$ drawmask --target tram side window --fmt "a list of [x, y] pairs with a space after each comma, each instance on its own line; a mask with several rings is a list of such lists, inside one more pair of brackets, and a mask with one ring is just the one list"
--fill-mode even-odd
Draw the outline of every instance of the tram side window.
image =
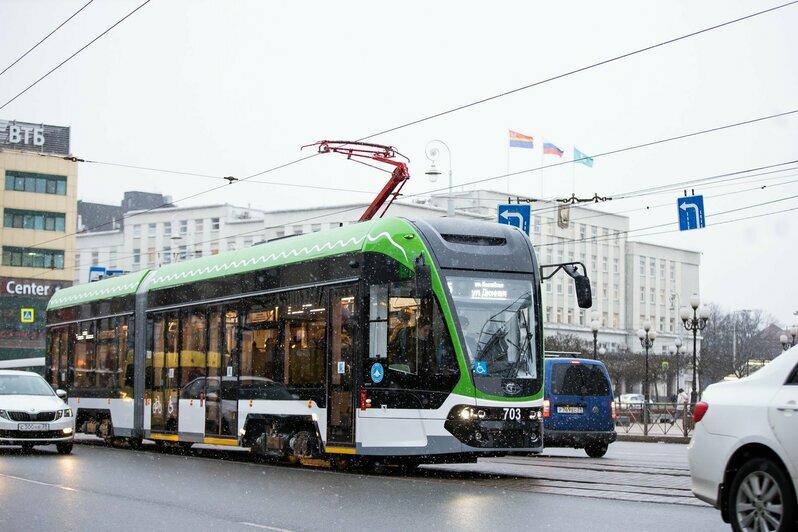
[[327, 349], [327, 317], [325, 292], [321, 287], [291, 292], [285, 295], [285, 345], [284, 352], [285, 356], [284, 381], [289, 387], [316, 387], [325, 385]]
[[115, 318], [105, 318], [97, 321], [97, 329], [95, 341], [96, 349], [96, 364], [94, 368], [94, 387], [101, 389], [112, 389], [117, 386], [116, 379], [118, 343]]
[[49, 328], [47, 331], [47, 359], [48, 363], [47, 372], [47, 379], [53, 388], [59, 388], [59, 366], [61, 346], [60, 339], [60, 333], [61, 329]]
[[206, 334], [207, 324], [204, 310], [192, 310], [183, 316], [182, 321], [183, 331], [182, 348], [180, 356], [181, 386], [188, 386], [194, 381], [205, 376], [206, 356]]
[[73, 369], [74, 381], [73, 386], [76, 388], [90, 388], [94, 386], [94, 380], [95, 374], [94, 369], [95, 365], [94, 348], [95, 329], [93, 321], [79, 323], [76, 330], [74, 349], [74, 365]]

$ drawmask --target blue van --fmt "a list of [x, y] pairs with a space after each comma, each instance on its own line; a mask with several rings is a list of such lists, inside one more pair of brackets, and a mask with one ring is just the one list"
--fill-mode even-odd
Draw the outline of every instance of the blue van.
[[545, 363], [544, 406], [544, 447], [563, 447], [584, 448], [589, 457], [602, 457], [607, 451], [608, 445], [616, 440], [615, 423], [615, 411], [611, 383], [606, 368], [602, 362], [594, 360], [577, 358], [556, 358], [546, 357]]

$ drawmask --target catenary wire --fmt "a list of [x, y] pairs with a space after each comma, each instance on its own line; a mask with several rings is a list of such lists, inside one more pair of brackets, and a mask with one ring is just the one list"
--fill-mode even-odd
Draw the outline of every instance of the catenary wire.
[[7, 71], [23, 59], [67, 23], [92, 3], [95, 0], [90, 0], [80, 8], [60, 24], [43, 38], [27, 51], [4, 69], [0, 73], [0, 77]]
[[[425, 117], [380, 131], [360, 138], [361, 141], [411, 126], [419, 123], [424, 122], [512, 94], [603, 65], [658, 48], [749, 19], [798, 3], [798, 0], [776, 6], [689, 33], [592, 64], [517, 88]], [[241, 182], [303, 161], [318, 155], [317, 153], [310, 156], [294, 160], [256, 173], [236, 181], [232, 184]], [[196, 197], [200, 195], [218, 190], [219, 186], [175, 201], [177, 202]], [[516, 175], [524, 171], [486, 179], [485, 181]], [[540, 168], [540, 170], [559, 165], [549, 165]], [[617, 152], [609, 152], [601, 155], [608, 155]], [[445, 189], [436, 189], [431, 192], [441, 191]], [[420, 195], [416, 194], [407, 198]]]
[[146, 0], [137, 7], [115, 23], [64, 60], [38, 79], [29, 85], [23, 90], [0, 107], [1, 110], [31, 89], [58, 69], [80, 53], [98, 40], [150, 2], [152, 0]]

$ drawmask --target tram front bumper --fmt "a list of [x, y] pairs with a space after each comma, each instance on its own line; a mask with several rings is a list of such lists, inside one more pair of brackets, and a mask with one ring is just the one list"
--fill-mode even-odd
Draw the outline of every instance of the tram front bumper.
[[[451, 410], [444, 425], [445, 429], [462, 443], [474, 448], [485, 449], [527, 450], [542, 448], [542, 419], [542, 412], [538, 417], [538, 409], [529, 408], [473, 407], [461, 405]], [[508, 416], [508, 410], [513, 410], [512, 414]]]

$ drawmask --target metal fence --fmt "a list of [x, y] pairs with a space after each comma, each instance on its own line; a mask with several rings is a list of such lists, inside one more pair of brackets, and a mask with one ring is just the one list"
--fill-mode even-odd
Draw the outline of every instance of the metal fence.
[[692, 413], [692, 405], [660, 402], [661, 403], [648, 403], [646, 408], [641, 404], [622, 404], [616, 400], [616, 432], [624, 434], [665, 436], [678, 437], [689, 437], [693, 428]]

